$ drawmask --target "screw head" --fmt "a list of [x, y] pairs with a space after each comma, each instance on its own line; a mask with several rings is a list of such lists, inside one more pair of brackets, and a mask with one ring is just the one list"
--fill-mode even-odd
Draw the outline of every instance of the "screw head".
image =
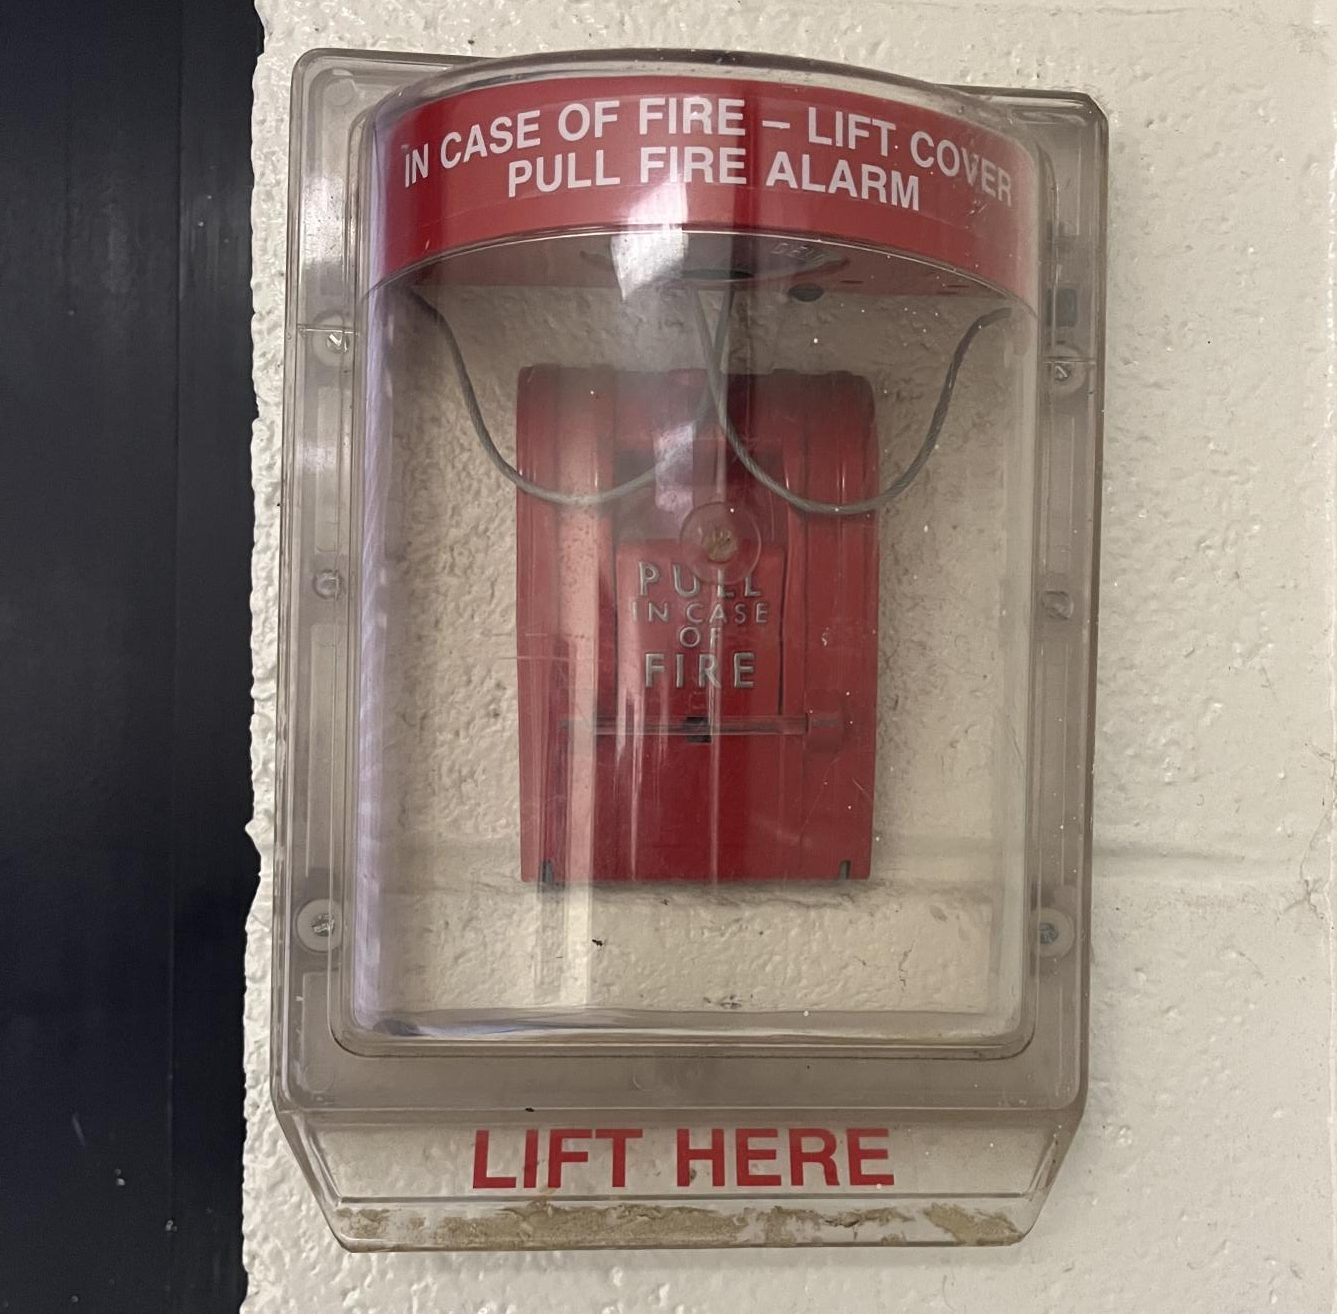
[[322, 898], [310, 901], [301, 907], [296, 915], [295, 928], [299, 940], [304, 947], [318, 953], [328, 952], [338, 947], [341, 939], [341, 928], [337, 910], [331, 900]]
[[1075, 925], [1067, 913], [1057, 907], [1044, 907], [1039, 910], [1037, 934], [1038, 951], [1041, 958], [1051, 959], [1065, 956], [1073, 947], [1076, 940]]
[[342, 576], [338, 571], [331, 569], [326, 569], [317, 572], [313, 577], [312, 582], [313, 591], [320, 597], [327, 600], [333, 600], [342, 594], [343, 584]]
[[1084, 387], [1087, 375], [1087, 363], [1074, 353], [1061, 350], [1047, 361], [1047, 376], [1050, 391], [1061, 396], [1068, 396], [1076, 393]]
[[346, 359], [352, 347], [352, 334], [349, 328], [335, 315], [324, 317], [324, 322], [317, 325], [317, 330], [310, 339], [313, 352], [320, 361], [329, 366], [342, 370], [346, 365]]
[[1070, 594], [1062, 590], [1046, 590], [1041, 595], [1041, 606], [1045, 613], [1052, 618], [1060, 620], [1070, 620], [1074, 613], [1075, 607], [1073, 599]]

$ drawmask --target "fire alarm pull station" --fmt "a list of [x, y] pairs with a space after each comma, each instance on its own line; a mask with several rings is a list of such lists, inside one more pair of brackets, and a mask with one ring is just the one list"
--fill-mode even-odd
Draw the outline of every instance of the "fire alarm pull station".
[[1006, 1243], [1026, 1234], [1073, 1135], [1085, 1093], [1089, 816], [1103, 301], [1105, 126], [1081, 95], [944, 88], [800, 59], [631, 51], [486, 61], [317, 51], [295, 70], [291, 161], [273, 1084], [278, 1115], [338, 1238], [352, 1248]]

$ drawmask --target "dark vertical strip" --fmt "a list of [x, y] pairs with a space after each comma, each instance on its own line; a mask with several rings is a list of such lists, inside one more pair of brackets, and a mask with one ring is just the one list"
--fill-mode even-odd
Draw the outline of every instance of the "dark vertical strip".
[[176, 671], [173, 712], [173, 846], [175, 855], [172, 1072], [172, 1218], [171, 1310], [176, 1314], [232, 1314], [246, 1291], [240, 1248], [241, 1160], [244, 1086], [242, 1022], [245, 918], [257, 881], [258, 856], [243, 830], [252, 810], [249, 777], [250, 662], [249, 567], [253, 528], [249, 444], [255, 405], [251, 383], [250, 140], [251, 84], [263, 34], [248, 0], [181, 0], [180, 255], [176, 533]]
[[0, 360], [0, 1310], [24, 1314], [208, 1314], [236, 1310], [241, 1297], [239, 1192], [242, 1125], [242, 927], [258, 864], [242, 828], [249, 813], [248, 441], [253, 402], [249, 376], [249, 104], [259, 28], [247, 0], [55, 0], [0, 15], [0, 286], [6, 321]]
[[0, 1307], [28, 1314], [50, 1311], [166, 1311], [171, 1205], [169, 1137], [170, 933], [172, 914], [172, 688], [175, 626], [179, 9], [176, 5], [57, 2], [9, 7], [0, 22], [0, 123], [5, 124], [0, 183], [0, 273], [5, 327], [0, 362], [0, 1113]]

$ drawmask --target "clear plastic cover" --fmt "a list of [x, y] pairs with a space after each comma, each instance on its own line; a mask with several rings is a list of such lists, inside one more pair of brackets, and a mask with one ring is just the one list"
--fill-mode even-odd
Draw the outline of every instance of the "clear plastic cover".
[[[1035, 330], [1030, 314], [979, 287], [915, 298], [866, 291], [852, 278], [742, 276], [773, 238], [692, 237], [670, 261], [660, 234], [542, 239], [544, 267], [591, 269], [591, 286], [479, 284], [464, 254], [374, 290], [366, 312], [369, 370], [361, 454], [362, 495], [357, 644], [359, 715], [351, 773], [357, 882], [348, 951], [352, 1026], [443, 1040], [534, 1037], [549, 1029], [623, 1039], [629, 1031], [732, 1036], [855, 1036], [920, 1044], [1013, 1044], [1022, 1022], [1026, 961], [1025, 742], [1034, 484]], [[615, 273], [651, 260], [658, 276], [638, 287]], [[840, 246], [812, 244], [834, 271], [850, 270]]]
[[[556, 1178], [490, 1168], [497, 1147], [549, 1108], [592, 1139], [601, 1109], [633, 1124], [607, 1137], [614, 1174], [579, 1199], [629, 1199], [627, 1146], [730, 1109], [821, 1166], [818, 1199], [877, 1198], [899, 1181], [908, 1206], [860, 1234], [823, 1223], [807, 1240], [1006, 1239], [908, 1207], [976, 1197], [1027, 1199], [1002, 1230], [1020, 1234], [1080, 1106], [1083, 1075], [1088, 726], [1099, 326], [1100, 120], [1085, 104], [968, 97], [816, 67], [634, 56], [470, 66], [377, 102], [417, 69], [369, 59], [299, 69], [299, 102], [351, 78], [371, 112], [341, 115], [352, 159], [339, 280], [296, 248], [297, 370], [290, 472], [285, 916], [297, 918], [278, 1087], [343, 1237], [368, 1244], [600, 1244], [600, 1226], [513, 1235], [452, 1225], [495, 1197], [562, 1203], [562, 1145], [536, 1139], [515, 1153], [557, 1162]], [[473, 1157], [472, 1190], [432, 1188], [434, 1241], [404, 1215], [378, 1231], [340, 1201], [417, 1199], [427, 1189], [384, 1157], [384, 1135], [419, 1159]], [[921, 1181], [852, 1165], [895, 1124], [935, 1166]], [[735, 1208], [763, 1183], [745, 1149], [721, 1183]], [[663, 1243], [704, 1241], [663, 1186]], [[826, 1136], [854, 1137], [845, 1178], [821, 1158]], [[1011, 1135], [993, 1120], [1006, 1108], [1028, 1111]], [[323, 124], [308, 108], [304, 168]], [[709, 1187], [693, 1171], [676, 1183], [696, 1199]]]

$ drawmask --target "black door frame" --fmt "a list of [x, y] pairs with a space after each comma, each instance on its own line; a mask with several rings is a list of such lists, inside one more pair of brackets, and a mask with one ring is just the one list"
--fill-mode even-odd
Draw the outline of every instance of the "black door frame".
[[260, 25], [247, 0], [54, 0], [0, 16], [0, 298], [7, 328], [0, 362], [0, 1010], [0, 1311], [96, 1314], [219, 1314], [237, 1309], [246, 1288], [240, 1253], [243, 931], [259, 861], [243, 829], [249, 817], [251, 425], [249, 118]]

